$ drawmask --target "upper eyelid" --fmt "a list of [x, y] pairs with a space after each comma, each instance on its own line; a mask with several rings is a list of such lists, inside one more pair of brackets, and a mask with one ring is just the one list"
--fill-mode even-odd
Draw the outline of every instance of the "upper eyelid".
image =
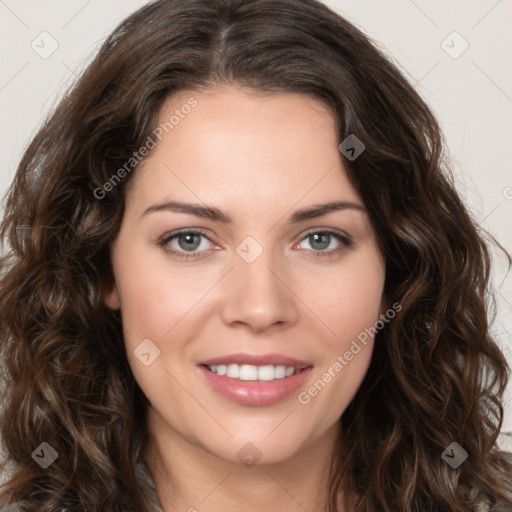
[[203, 236], [212, 242], [214, 242], [213, 241], [209, 235], [205, 232], [200, 229], [194, 228], [190, 229], [183, 229], [165, 234], [161, 237], [160, 241], [166, 242], [180, 235], [189, 234], [195, 234]]

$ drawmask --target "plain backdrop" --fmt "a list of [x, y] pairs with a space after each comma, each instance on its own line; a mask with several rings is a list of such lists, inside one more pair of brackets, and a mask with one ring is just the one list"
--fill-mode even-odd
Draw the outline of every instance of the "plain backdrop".
[[[444, 131], [453, 163], [453, 170], [461, 194], [469, 203], [475, 218], [498, 239], [508, 251], [512, 251], [512, 175], [510, 169], [512, 138], [512, 69], [510, 65], [512, 36], [512, 2], [503, 0], [326, 0], [326, 4], [344, 16], [370, 36], [389, 57], [397, 63], [436, 114]], [[0, 195], [4, 193], [12, 179], [21, 154], [48, 111], [77, 74], [84, 68], [109, 32], [127, 15], [148, 2], [140, 0], [0, 0]], [[497, 292], [497, 315], [492, 328], [508, 359], [512, 364], [512, 278], [502, 257], [496, 260], [494, 281]], [[505, 431], [512, 431], [512, 382], [506, 397]], [[512, 451], [512, 437], [501, 436], [501, 447]]]

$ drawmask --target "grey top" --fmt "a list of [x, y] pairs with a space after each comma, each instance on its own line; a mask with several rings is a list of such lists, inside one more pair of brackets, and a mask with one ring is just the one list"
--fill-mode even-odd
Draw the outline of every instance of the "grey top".
[[[150, 493], [154, 512], [164, 512], [161, 506], [156, 490], [152, 476], [148, 467], [144, 464], [139, 464], [137, 467], [137, 471], [138, 475]], [[482, 503], [477, 510], [477, 512], [512, 512], [512, 503], [508, 503], [501, 501], [491, 507], [491, 503]], [[507, 458], [512, 462], [512, 453], [506, 453]]]
[[[137, 475], [144, 487], [148, 492], [148, 496], [150, 500], [151, 510], [154, 512], [164, 512], [157, 494], [153, 478], [149, 469], [145, 463], [139, 463], [136, 469]], [[512, 504], [501, 501], [497, 503], [492, 508], [489, 503], [482, 503], [476, 512], [512, 512]], [[19, 512], [24, 509], [18, 509], [19, 505], [14, 505], [9, 507], [1, 509], [0, 512]], [[512, 453], [507, 453], [507, 457], [512, 461]], [[71, 510], [65, 509], [61, 512], [74, 512]]]
[[159, 499], [154, 482], [154, 481], [149, 469], [145, 463], [139, 463], [136, 468], [137, 472], [137, 476], [139, 477], [141, 483], [143, 483], [145, 489], [147, 489], [151, 502], [152, 509], [155, 512], [164, 512]]

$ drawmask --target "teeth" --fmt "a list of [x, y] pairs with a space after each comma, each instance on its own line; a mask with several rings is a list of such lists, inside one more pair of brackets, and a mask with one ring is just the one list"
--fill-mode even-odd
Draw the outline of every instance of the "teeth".
[[262, 366], [258, 368], [258, 374], [259, 380], [268, 381], [274, 380], [275, 376], [275, 369], [272, 365], [268, 365], [266, 366]]
[[226, 376], [232, 378], [239, 378], [240, 374], [240, 369], [239, 365], [233, 364], [231, 364], [227, 366], [227, 371]]
[[218, 365], [206, 366], [213, 373], [220, 375], [224, 375], [230, 378], [249, 381], [254, 381], [258, 380], [263, 381], [271, 381], [276, 379], [280, 379], [294, 375], [296, 372], [294, 367], [288, 367], [281, 365], [276, 366], [272, 365], [259, 366], [243, 364], [244, 365], [232, 364], [227, 365]]

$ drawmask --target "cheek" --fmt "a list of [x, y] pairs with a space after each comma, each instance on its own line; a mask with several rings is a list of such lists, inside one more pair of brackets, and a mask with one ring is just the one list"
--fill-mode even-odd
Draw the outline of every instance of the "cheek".
[[138, 339], [150, 338], [163, 339], [172, 327], [187, 315], [205, 293], [215, 283], [215, 277], [200, 270], [185, 269], [166, 264], [165, 258], [154, 250], [136, 252], [132, 250], [130, 257], [118, 261], [116, 277], [122, 302], [123, 323], [127, 333], [127, 343], [131, 344], [136, 343]]
[[317, 274], [317, 279], [304, 291], [304, 295], [309, 297], [309, 305], [328, 330], [322, 329], [325, 334], [321, 339], [322, 353], [321, 362], [311, 385], [298, 397], [301, 404], [307, 404], [322, 418], [326, 425], [340, 417], [358, 390], [366, 374], [372, 355], [376, 321], [382, 311], [382, 298], [385, 274], [384, 263], [376, 251], [361, 252], [343, 261], [335, 273], [331, 269], [325, 275]]
[[[134, 376], [148, 398], [156, 400], [161, 392], [162, 383], [170, 378], [167, 369], [178, 378], [183, 368], [187, 368], [189, 364], [186, 346], [196, 336], [201, 324], [198, 315], [204, 314], [209, 300], [204, 296], [221, 278], [206, 267], [183, 267], [169, 265], [165, 257], [143, 249], [138, 251], [132, 247], [128, 257], [117, 260], [116, 271], [116, 279], [120, 295], [125, 344], [128, 360]], [[149, 352], [159, 355], [149, 366], [145, 366], [137, 356]]]
[[330, 269], [324, 274], [318, 274], [304, 290], [305, 301], [330, 331], [329, 344], [341, 350], [367, 328], [374, 325], [382, 311], [382, 299], [385, 273], [383, 261], [376, 252], [361, 252], [352, 255], [342, 262], [337, 270]]
[[322, 369], [321, 381], [331, 388], [324, 396], [325, 400], [332, 408], [328, 414], [333, 421], [343, 413], [353, 398], [365, 377], [372, 356], [376, 323], [382, 311], [382, 298], [385, 275], [385, 267], [383, 261], [377, 253], [368, 253], [346, 268], [351, 270], [343, 274], [343, 280], [333, 290], [325, 302], [330, 305], [331, 323], [336, 334], [332, 336], [327, 348], [329, 354]]

